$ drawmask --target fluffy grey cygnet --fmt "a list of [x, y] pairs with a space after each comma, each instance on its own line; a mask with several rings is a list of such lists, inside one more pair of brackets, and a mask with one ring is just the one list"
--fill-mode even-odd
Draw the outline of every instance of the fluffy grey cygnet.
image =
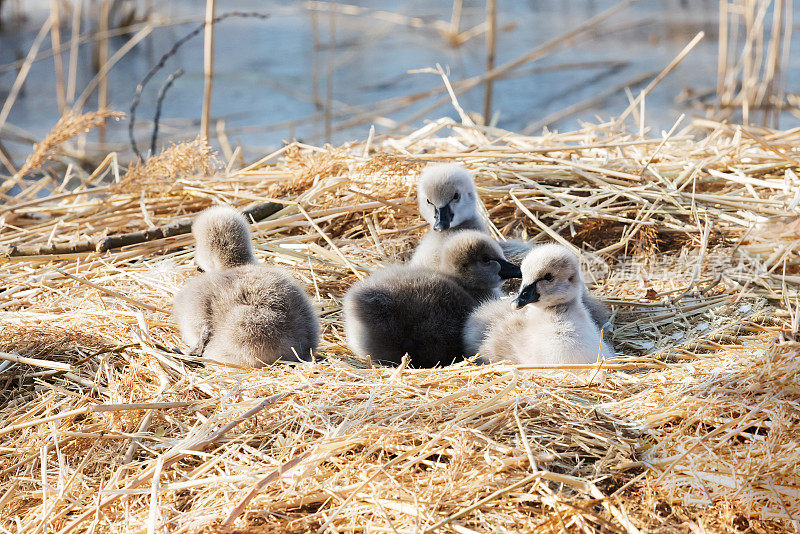
[[[441, 253], [448, 238], [460, 231], [467, 229], [476, 230], [490, 234], [479, 213], [477, 192], [472, 175], [465, 168], [452, 164], [437, 164], [426, 167], [418, 182], [418, 202], [421, 215], [431, 226], [420, 242], [411, 259], [412, 264], [436, 269], [440, 268]], [[506, 259], [516, 265], [520, 265], [526, 256], [536, 245], [531, 242], [518, 239], [511, 239], [498, 242]], [[599, 327], [603, 327], [609, 320], [611, 315], [607, 308], [584, 288], [583, 299], [594, 321]], [[518, 286], [512, 281], [505, 286], [506, 291], [517, 290]]]
[[[420, 242], [411, 259], [412, 263], [438, 269], [444, 242], [456, 232], [464, 230], [477, 230], [488, 234], [488, 230], [479, 213], [477, 193], [472, 175], [465, 168], [452, 164], [439, 164], [426, 167], [418, 182], [418, 202], [421, 215], [431, 226]], [[518, 266], [531, 246], [522, 240], [513, 239], [498, 242], [507, 260]]]
[[592, 319], [583, 299], [585, 292], [577, 257], [567, 248], [557, 244], [535, 246], [522, 263], [522, 289], [515, 300], [497, 300], [486, 303], [473, 312], [464, 329], [463, 338], [467, 355], [478, 353], [490, 362], [505, 361], [517, 364], [537, 365], [582, 364], [612, 357], [614, 353], [609, 343], [602, 341], [600, 329]]
[[203, 274], [194, 278], [175, 295], [173, 312], [185, 343], [193, 347], [192, 354], [224, 362], [259, 367], [282, 361], [309, 360], [319, 341], [320, 331], [318, 318], [308, 297], [292, 276], [281, 269], [257, 263], [253, 254], [251, 233], [246, 219], [234, 208], [221, 206], [207, 209], [195, 219], [192, 229], [197, 245], [195, 260]]
[[418, 202], [421, 215], [432, 226], [423, 237], [410, 261], [416, 265], [438, 269], [445, 241], [456, 232], [464, 230], [478, 230], [486, 233], [486, 228], [478, 212], [477, 193], [472, 176], [462, 167], [451, 164], [439, 164], [426, 167], [418, 182]]
[[440, 270], [410, 264], [390, 266], [375, 272], [367, 279], [355, 284], [345, 295], [343, 307], [347, 344], [359, 356], [386, 365], [398, 365], [405, 354], [409, 354], [411, 365], [415, 367], [431, 367], [450, 364], [463, 358], [462, 334], [464, 325], [470, 313], [482, 300], [496, 297], [504, 279], [521, 275], [520, 268], [506, 261], [499, 246], [488, 236], [478, 231], [463, 231], [448, 240], [442, 252], [442, 266]]

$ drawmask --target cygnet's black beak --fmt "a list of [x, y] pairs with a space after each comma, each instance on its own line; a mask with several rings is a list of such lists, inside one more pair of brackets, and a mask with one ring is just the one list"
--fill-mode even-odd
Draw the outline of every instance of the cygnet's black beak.
[[453, 215], [449, 205], [440, 208], [435, 206], [435, 219], [433, 227], [434, 231], [441, 231], [448, 230], [451, 224]]
[[495, 260], [500, 264], [500, 268], [499, 275], [501, 279], [520, 278], [522, 277], [522, 275], [520, 267], [512, 263], [502, 259]]
[[522, 288], [519, 295], [515, 300], [515, 305], [517, 309], [519, 309], [530, 303], [534, 303], [539, 301], [540, 295], [536, 288], [536, 282]]

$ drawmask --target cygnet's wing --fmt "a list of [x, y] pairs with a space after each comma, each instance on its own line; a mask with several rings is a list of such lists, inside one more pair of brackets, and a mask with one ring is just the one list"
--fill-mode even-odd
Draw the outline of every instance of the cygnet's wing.
[[286, 361], [310, 360], [310, 352], [316, 350], [319, 338], [319, 322], [308, 297], [290, 275], [278, 269], [262, 265], [248, 265], [227, 270], [223, 273], [228, 284], [215, 295], [214, 306], [215, 317], [212, 337], [205, 351], [206, 357], [238, 364], [258, 367], [272, 364], [279, 360]]
[[416, 248], [410, 262], [413, 265], [435, 269], [439, 268], [441, 257], [441, 250], [449, 232], [437, 232], [432, 230], [428, 230]]
[[478, 351], [482, 358], [492, 363], [504, 362], [514, 364], [524, 363], [525, 355], [520, 349], [520, 345], [527, 346], [525, 340], [529, 338], [527, 330], [528, 324], [526, 314], [514, 309], [513, 301], [500, 301], [505, 303], [504, 307], [497, 305]]
[[248, 265], [199, 276], [193, 279], [175, 296], [174, 315], [186, 344], [199, 350], [202, 341], [202, 356], [224, 362], [257, 367], [271, 364], [279, 360], [293, 361], [310, 359], [310, 353], [317, 348], [320, 330], [318, 318], [307, 296], [291, 276], [281, 270], [261, 265]]
[[602, 329], [611, 318], [611, 314], [607, 307], [600, 300], [595, 297], [586, 289], [583, 298], [583, 302], [592, 320], [597, 326], [597, 327]]
[[213, 273], [207, 273], [190, 280], [175, 296], [173, 302], [173, 315], [181, 333], [182, 339], [188, 346], [195, 348], [201, 340], [204, 326], [210, 330], [213, 319], [213, 302], [217, 275]]
[[466, 355], [471, 356], [480, 352], [480, 347], [484, 342], [491, 327], [512, 311], [512, 301], [503, 299], [497, 299], [485, 302], [475, 309], [471, 314], [464, 328], [463, 337]]

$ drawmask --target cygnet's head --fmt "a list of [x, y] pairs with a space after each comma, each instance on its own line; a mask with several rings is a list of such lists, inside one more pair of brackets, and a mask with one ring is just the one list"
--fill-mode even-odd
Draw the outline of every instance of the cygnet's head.
[[483, 232], [472, 230], [466, 230], [457, 232], [445, 242], [441, 257], [441, 270], [459, 279], [463, 286], [478, 289], [499, 287], [505, 279], [521, 277], [522, 273], [519, 267], [507, 261], [499, 244]]
[[247, 220], [240, 212], [230, 206], [215, 206], [205, 210], [197, 216], [192, 225], [192, 233], [196, 241], [195, 261], [200, 271], [213, 272], [241, 265], [257, 263], [253, 252], [251, 234]]
[[559, 244], [552, 243], [535, 247], [531, 252], [527, 254], [521, 265], [522, 275], [522, 288], [515, 302], [518, 309], [530, 303], [546, 308], [562, 304], [567, 304], [577, 300], [581, 296], [582, 281], [578, 259], [569, 249]]
[[428, 165], [423, 172], [418, 182], [418, 201], [421, 214], [434, 230], [442, 231], [457, 227], [466, 221], [478, 217], [477, 204], [477, 194], [472, 176], [462, 167], [451, 164]]

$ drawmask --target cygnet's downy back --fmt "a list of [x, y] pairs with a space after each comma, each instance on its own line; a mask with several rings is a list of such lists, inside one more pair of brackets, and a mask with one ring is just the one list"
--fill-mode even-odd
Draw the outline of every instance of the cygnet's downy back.
[[398, 365], [404, 354], [409, 354], [412, 367], [431, 367], [450, 364], [463, 358], [464, 353], [461, 335], [465, 321], [480, 299], [493, 295], [505, 276], [520, 276], [519, 269], [506, 262], [496, 244], [487, 236], [479, 232], [465, 232], [453, 238], [444, 251], [448, 272], [411, 265], [395, 265], [375, 272], [369, 278], [354, 285], [345, 296], [344, 303], [345, 326], [348, 345], [358, 355], [383, 364]]
[[585, 287], [581, 277], [578, 259], [568, 248], [556, 244], [538, 245], [522, 262], [522, 290], [514, 301], [495, 301], [482, 306], [473, 313], [464, 330], [464, 341], [469, 353], [476, 351], [489, 361], [508, 361], [519, 364], [538, 365], [557, 365], [594, 362], [599, 358], [613, 357], [613, 351], [607, 341], [601, 341], [601, 332], [591, 317], [584, 301]]
[[308, 297], [294, 279], [282, 269], [256, 263], [253, 253], [250, 232], [245, 219], [234, 208], [214, 207], [200, 214], [193, 225], [193, 233], [197, 241], [196, 263], [207, 272], [194, 278], [174, 297], [174, 314], [184, 341], [193, 348], [192, 354], [224, 362], [257, 367], [281, 361], [309, 360], [318, 343], [320, 332], [319, 321]]

